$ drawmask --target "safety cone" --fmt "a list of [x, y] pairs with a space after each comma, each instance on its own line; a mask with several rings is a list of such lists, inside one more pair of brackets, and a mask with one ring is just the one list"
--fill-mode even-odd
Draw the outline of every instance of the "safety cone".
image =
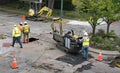
[[26, 20], [24, 15], [22, 15], [22, 18], [21, 18], [23, 22]]
[[102, 51], [100, 51], [98, 56], [97, 59], [98, 61], [102, 61], [103, 59], [102, 55]]
[[16, 57], [14, 55], [12, 65], [11, 64], [12, 69], [14, 69], [18, 68], [17, 61], [16, 62]]

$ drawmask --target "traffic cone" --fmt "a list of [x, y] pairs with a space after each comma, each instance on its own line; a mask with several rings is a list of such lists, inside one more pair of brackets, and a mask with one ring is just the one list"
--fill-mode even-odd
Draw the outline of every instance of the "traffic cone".
[[103, 59], [102, 55], [102, 51], [100, 51], [97, 59], [98, 61], [102, 61]]
[[18, 68], [17, 61], [16, 62], [16, 57], [14, 55], [12, 65], [11, 64], [12, 69], [14, 69]]
[[24, 15], [22, 15], [22, 18], [21, 18], [23, 22], [26, 20]]

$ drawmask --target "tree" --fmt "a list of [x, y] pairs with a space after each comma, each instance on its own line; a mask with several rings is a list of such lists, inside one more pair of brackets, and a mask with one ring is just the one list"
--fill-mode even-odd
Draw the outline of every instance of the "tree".
[[90, 16], [91, 17], [90, 20], [88, 20], [91, 25], [93, 29], [92, 33], [93, 31], [93, 35], [94, 37], [95, 33], [96, 26], [100, 24], [101, 23], [97, 23], [97, 20], [100, 18], [104, 18], [104, 22], [105, 20], [107, 24], [107, 35], [109, 32], [109, 28], [111, 23], [118, 20], [120, 16], [119, 14], [120, 8], [119, 6], [120, 4], [119, 0], [113, 1], [115, 0], [74, 0], [73, 3], [75, 5], [76, 5], [77, 10], [82, 13], [84, 14], [84, 13], [88, 15], [87, 20]]
[[100, 24], [96, 22], [98, 21], [97, 20], [100, 18], [99, 14], [99, 10], [97, 9], [98, 5], [97, 1], [98, 2], [97, 0], [78, 0], [74, 1], [76, 0], [72, 1], [74, 5], [76, 5], [77, 10], [81, 13], [83, 14], [87, 14], [88, 16], [86, 18], [91, 25], [92, 29], [92, 33], [94, 37], [95, 34], [96, 26]]
[[109, 29], [111, 24], [114, 22], [119, 20], [120, 18], [120, 14], [119, 16], [120, 12], [120, 9], [119, 4], [120, 6], [120, 1], [118, 0], [112, 1], [114, 0], [100, 0], [99, 5], [99, 9], [101, 12], [102, 10], [101, 15], [104, 19], [102, 20], [105, 21], [107, 24], [107, 35], [109, 33]]

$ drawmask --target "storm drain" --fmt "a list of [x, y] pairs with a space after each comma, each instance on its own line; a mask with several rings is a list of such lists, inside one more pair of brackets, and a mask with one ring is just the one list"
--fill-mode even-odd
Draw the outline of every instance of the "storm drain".
[[29, 42], [31, 42], [39, 40], [38, 38], [31, 37], [30, 39], [29, 37]]
[[[75, 65], [83, 63], [83, 62], [87, 60], [83, 59], [81, 54], [73, 54], [75, 55], [71, 54], [67, 54], [67, 55], [57, 58], [56, 60], [64, 62], [72, 65], [75, 66]], [[89, 57], [89, 58], [93, 58], [90, 54]]]

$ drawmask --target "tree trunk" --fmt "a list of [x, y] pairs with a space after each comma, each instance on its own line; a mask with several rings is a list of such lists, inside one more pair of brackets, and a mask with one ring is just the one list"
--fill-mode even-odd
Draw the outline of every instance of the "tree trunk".
[[54, 8], [54, 0], [48, 0], [48, 7], [52, 9]]
[[95, 34], [96, 26], [94, 26], [93, 25], [92, 30], [93, 35], [91, 36], [95, 36]]
[[109, 32], [110, 24], [112, 23], [108, 23], [107, 26], [107, 35]]

